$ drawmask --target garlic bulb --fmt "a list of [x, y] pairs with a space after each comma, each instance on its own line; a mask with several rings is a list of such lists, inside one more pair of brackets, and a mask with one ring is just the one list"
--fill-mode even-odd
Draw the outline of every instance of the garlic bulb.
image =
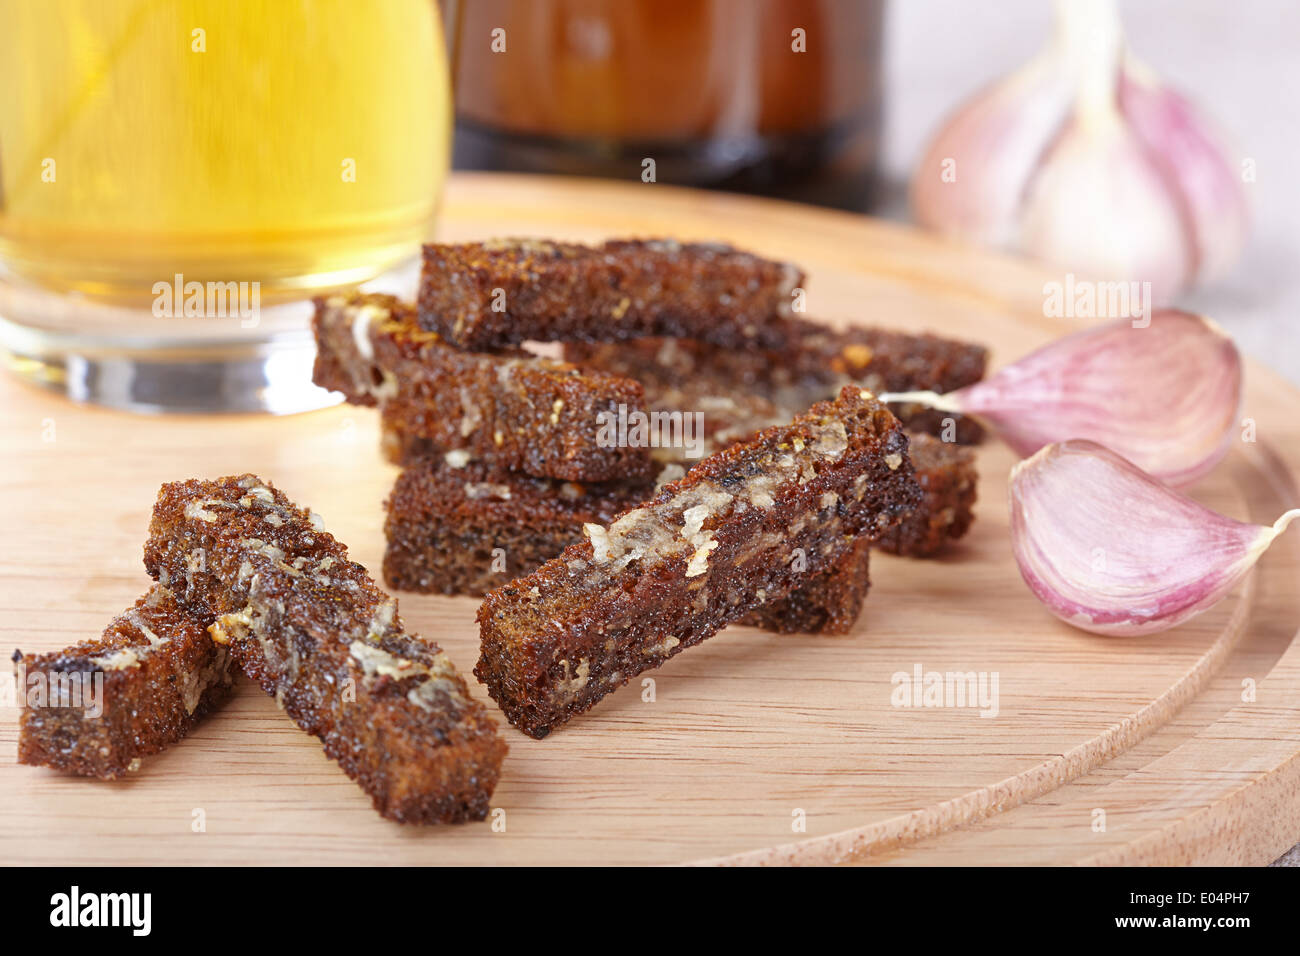
[[1058, 0], [1056, 34], [1044, 52], [961, 107], [932, 141], [912, 180], [912, 203], [918, 222], [951, 236], [1032, 255], [1095, 280], [1151, 283], [1151, 298], [1164, 305], [1193, 282], [1222, 274], [1234, 262], [1246, 238], [1248, 211], [1242, 178], [1209, 126], [1188, 101], [1160, 84], [1151, 72], [1126, 54], [1115, 0]]
[[1127, 319], [1090, 328], [1060, 339], [1003, 368], [984, 381], [941, 395], [927, 392], [883, 393], [881, 401], [917, 402], [947, 411], [973, 415], [993, 426], [1001, 438], [1021, 455], [1031, 454], [1049, 443], [1084, 438], [1104, 444], [1169, 486], [1187, 485], [1208, 472], [1228, 451], [1241, 401], [1243, 373], [1241, 357], [1231, 338], [1207, 318], [1170, 309], [1154, 313], [1144, 328]]
[[1070, 441], [1048, 446], [1013, 468], [1010, 490], [1012, 547], [1023, 579], [1037, 597], [1060, 619], [1083, 630], [1109, 635], [1141, 635], [1169, 629], [1214, 605], [1246, 574], [1272, 542], [1300, 513], [1300, 509], [1290, 510], [1269, 527], [1229, 519], [1164, 486], [1115, 453], [1090, 441]]

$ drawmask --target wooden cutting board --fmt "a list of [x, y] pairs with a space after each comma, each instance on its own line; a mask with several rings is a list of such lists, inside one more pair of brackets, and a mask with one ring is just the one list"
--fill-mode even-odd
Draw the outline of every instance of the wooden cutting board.
[[[1008, 546], [1005, 480], [1014, 455], [994, 441], [981, 448], [979, 517], [969, 537], [941, 561], [873, 560], [873, 590], [856, 632], [846, 637], [779, 636], [736, 626], [625, 688], [544, 742], [504, 729], [511, 746], [489, 823], [406, 829], [379, 819], [361, 792], [259, 691], [244, 681], [235, 699], [186, 740], [123, 782], [103, 783], [15, 765], [16, 708], [0, 710], [0, 860], [18, 863], [672, 863], [684, 861], [926, 863], [1267, 863], [1300, 837], [1300, 535], [1283, 536], [1241, 588], [1211, 612], [1163, 636], [1107, 639], [1072, 630], [1049, 617], [1021, 583]], [[378, 459], [375, 412], [346, 406], [290, 417], [140, 417], [80, 406], [0, 377], [4, 468], [0, 481], [0, 651], [48, 651], [96, 634], [148, 586], [139, 558], [151, 505], [161, 481], [255, 471], [319, 513], [356, 558], [377, 573], [382, 551], [382, 503], [396, 472]], [[811, 316], [946, 333], [989, 343], [996, 367], [1073, 327], [1042, 315], [1044, 269], [936, 241], [907, 229], [840, 213], [662, 187], [460, 174], [448, 189], [440, 233], [449, 240], [526, 234], [585, 239], [631, 234], [724, 239], [806, 267]], [[1266, 523], [1300, 502], [1300, 393], [1259, 365], [1249, 365], [1244, 415], [1256, 421], [1257, 442], [1239, 444], [1194, 496], [1235, 517]], [[474, 599], [401, 595], [401, 612], [411, 626], [438, 641], [465, 672], [477, 657]], [[995, 708], [893, 706], [894, 674], [973, 672], [998, 681]]]

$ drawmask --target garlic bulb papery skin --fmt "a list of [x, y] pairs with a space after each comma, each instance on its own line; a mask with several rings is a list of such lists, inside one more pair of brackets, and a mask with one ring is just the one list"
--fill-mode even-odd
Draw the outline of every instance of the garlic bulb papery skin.
[[1229, 519], [1164, 486], [1115, 453], [1090, 441], [1070, 441], [1051, 445], [1013, 467], [1010, 490], [1012, 548], [1024, 581], [1051, 613], [1072, 626], [1098, 634], [1117, 636], [1144, 635], [1170, 629], [1214, 605], [1250, 570], [1269, 545], [1300, 513], [1300, 508], [1286, 513], [1272, 526], [1260, 526]]
[[1151, 71], [1127, 55], [1115, 0], [1058, 0], [1056, 31], [1047, 48], [1024, 67], [965, 103], [932, 140], [913, 177], [912, 202], [917, 221], [948, 236], [1028, 254], [1097, 281], [1151, 282], [1151, 299], [1165, 305], [1193, 282], [1222, 274], [1236, 259], [1246, 238], [1249, 214], [1242, 176], [1211, 126], [1186, 99], [1162, 86]]
[[1077, 438], [1095, 441], [1110, 448], [1165, 484], [1176, 487], [1190, 484], [1210, 471], [1224, 456], [1232, 443], [1242, 399], [1243, 371], [1241, 356], [1230, 336], [1209, 319], [1179, 310], [1155, 311], [1146, 327], [1136, 327], [1131, 320], [1119, 320], [1066, 336], [1005, 367], [986, 380], [950, 393], [884, 393], [881, 401], [918, 401], [946, 411], [972, 414], [991, 425], [1019, 455], [1029, 455], [1048, 444]]
[[1119, 104], [1130, 127], [1142, 142], [1152, 163], [1161, 167], [1167, 181], [1173, 182], [1187, 207], [1184, 213], [1195, 231], [1191, 267], [1198, 280], [1209, 280], [1223, 276], [1234, 264], [1247, 239], [1250, 211], [1243, 184], [1242, 171], [1226, 160], [1221, 143], [1224, 139], [1187, 99], [1161, 84], [1151, 70], [1128, 56], [1120, 77]]

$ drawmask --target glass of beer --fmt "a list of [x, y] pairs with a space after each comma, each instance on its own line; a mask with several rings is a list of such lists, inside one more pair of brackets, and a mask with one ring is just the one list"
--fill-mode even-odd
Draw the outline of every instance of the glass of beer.
[[304, 410], [329, 400], [310, 383], [309, 298], [316, 293], [369, 281], [412, 262], [431, 230], [448, 165], [451, 123], [446, 54], [436, 0], [281, 0], [272, 3], [184, 0], [0, 0], [0, 243], [0, 347], [11, 370], [80, 399], [142, 410]]

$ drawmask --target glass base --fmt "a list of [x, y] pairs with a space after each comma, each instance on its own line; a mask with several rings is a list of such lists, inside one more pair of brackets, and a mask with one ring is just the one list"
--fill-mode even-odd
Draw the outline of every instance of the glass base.
[[[59, 392], [71, 400], [142, 413], [221, 413], [262, 412], [291, 415], [340, 403], [340, 395], [317, 387], [311, 380], [315, 351], [310, 328], [311, 302], [299, 301], [243, 311], [223, 309], [192, 317], [159, 315], [150, 307], [100, 303], [76, 294], [55, 292], [26, 283], [10, 274], [0, 272], [0, 364], [25, 381]], [[407, 293], [414, 287], [410, 265], [366, 284], [367, 289]]]
[[73, 401], [144, 413], [171, 413], [264, 412], [286, 414], [309, 411], [339, 403], [341, 396], [315, 386], [311, 381], [314, 348], [309, 334], [281, 338], [259, 345], [250, 344], [234, 349], [144, 349], [137, 351], [115, 347], [111, 351], [90, 347], [84, 342], [70, 342], [0, 319], [0, 346], [6, 368], [23, 380], [63, 393]]

